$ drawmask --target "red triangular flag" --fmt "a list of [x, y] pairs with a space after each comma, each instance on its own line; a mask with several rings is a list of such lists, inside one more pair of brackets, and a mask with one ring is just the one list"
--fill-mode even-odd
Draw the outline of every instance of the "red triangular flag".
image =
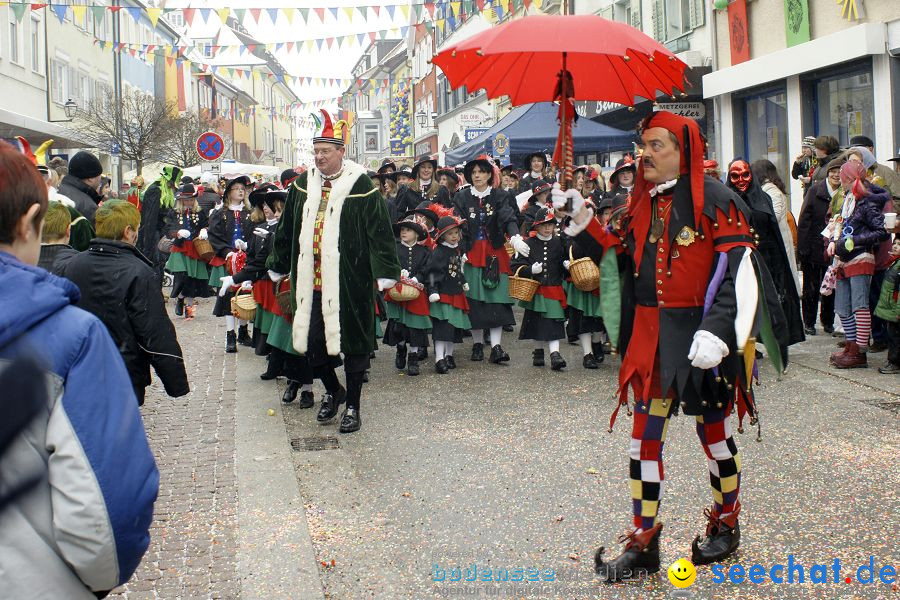
[[112, 12], [117, 12], [123, 8], [124, 7], [118, 6], [111, 6], [107, 8]]
[[251, 44], [246, 46], [247, 50], [251, 53], [255, 52], [255, 50], [257, 46], [256, 44]]
[[324, 8], [314, 8], [313, 10], [318, 17], [320, 21], [320, 22], [324, 23]]
[[45, 3], [33, 3], [29, 6], [31, 6], [31, 10], [39, 10], [47, 6], [47, 4]]
[[286, 46], [286, 48], [288, 52], [292, 52], [295, 43], [293, 42], [288, 42]]
[[253, 18], [256, 23], [258, 24], [259, 19], [261, 11], [261, 9], [259, 8], [251, 8], [250, 11]]
[[191, 27], [195, 12], [196, 8], [183, 8], [183, 17], [185, 22]]

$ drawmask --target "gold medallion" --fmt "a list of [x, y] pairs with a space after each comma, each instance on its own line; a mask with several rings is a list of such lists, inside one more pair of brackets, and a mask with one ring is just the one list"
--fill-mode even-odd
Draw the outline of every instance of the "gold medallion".
[[696, 234], [690, 227], [686, 226], [681, 229], [676, 237], [676, 241], [679, 245], [684, 246], [688, 246], [693, 243], [694, 243]]
[[662, 236], [664, 232], [665, 226], [665, 222], [661, 219], [654, 219], [652, 224], [650, 233], [649, 238], [650, 243], [655, 244]]

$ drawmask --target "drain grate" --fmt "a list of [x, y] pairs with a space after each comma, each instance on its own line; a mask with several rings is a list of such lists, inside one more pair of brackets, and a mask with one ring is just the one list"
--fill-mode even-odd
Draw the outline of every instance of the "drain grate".
[[338, 439], [333, 436], [312, 436], [314, 437], [292, 438], [290, 442], [293, 450], [298, 451], [319, 451], [340, 449], [340, 445]]

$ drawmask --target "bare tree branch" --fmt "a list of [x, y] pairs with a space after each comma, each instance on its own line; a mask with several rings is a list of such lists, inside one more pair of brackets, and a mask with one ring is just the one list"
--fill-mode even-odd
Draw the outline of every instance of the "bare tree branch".
[[[218, 130], [220, 123], [215, 120], [208, 120], [189, 112], [170, 119], [168, 126], [167, 142], [160, 155], [163, 161], [185, 167], [189, 167], [201, 161], [196, 149], [197, 140], [204, 132]], [[223, 135], [225, 142], [225, 153], [222, 158], [230, 158], [231, 142]]]

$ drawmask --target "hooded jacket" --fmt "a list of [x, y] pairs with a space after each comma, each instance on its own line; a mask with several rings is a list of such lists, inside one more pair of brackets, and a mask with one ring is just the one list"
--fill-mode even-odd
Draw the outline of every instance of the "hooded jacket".
[[74, 202], [75, 209], [89, 221], [92, 226], [95, 224], [95, 216], [101, 197], [97, 191], [79, 179], [70, 174], [66, 174], [63, 178], [58, 189], [58, 193], [65, 196]]
[[873, 184], [868, 184], [870, 194], [858, 199], [855, 208], [843, 225], [844, 231], [849, 231], [848, 227], [852, 229], [853, 249], [848, 251], [845, 244], [842, 240], [835, 244], [836, 255], [844, 262], [848, 262], [864, 252], [875, 253], [878, 244], [890, 238], [884, 226], [884, 218], [883, 209], [886, 202], [890, 201], [890, 195], [885, 189]]
[[44, 369], [47, 396], [39, 399], [44, 408], [16, 435], [0, 457], [0, 496], [34, 476], [37, 482], [26, 493], [0, 509], [0, 587], [4, 598], [87, 599], [124, 583], [132, 576], [149, 544], [149, 530], [160, 479], [124, 363], [102, 321], [75, 306], [80, 294], [74, 284], [38, 268], [22, 263], [12, 255], [0, 252], [0, 308], [0, 369], [6, 368], [13, 359], [31, 355]]

